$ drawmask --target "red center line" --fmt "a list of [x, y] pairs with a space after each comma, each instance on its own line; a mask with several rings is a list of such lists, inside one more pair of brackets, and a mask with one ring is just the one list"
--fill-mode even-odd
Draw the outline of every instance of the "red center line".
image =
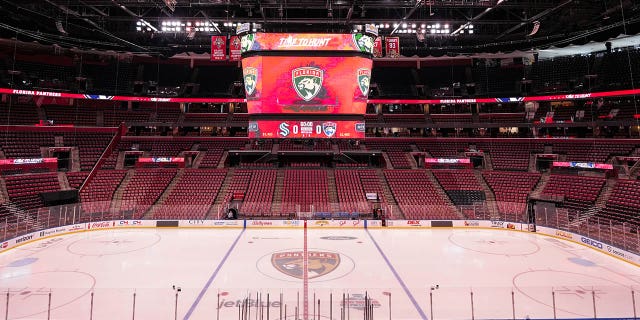
[[307, 320], [309, 316], [308, 297], [308, 256], [307, 233], [307, 222], [305, 219], [304, 224], [304, 236], [303, 259], [303, 308], [304, 310], [303, 315], [304, 315], [303, 319]]

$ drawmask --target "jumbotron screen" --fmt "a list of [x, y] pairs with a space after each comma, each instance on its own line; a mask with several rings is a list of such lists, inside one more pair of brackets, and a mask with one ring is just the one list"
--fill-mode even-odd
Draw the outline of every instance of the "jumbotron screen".
[[311, 120], [257, 120], [249, 122], [248, 136], [252, 139], [266, 139], [281, 138], [304, 139], [324, 139], [328, 138], [357, 139], [364, 139], [365, 131], [365, 125], [363, 121], [343, 120], [325, 120], [321, 121]]
[[362, 56], [277, 56], [261, 56], [257, 55], [242, 58], [243, 76], [249, 114], [330, 114], [334, 115], [343, 114], [356, 114], [361, 115], [365, 114], [371, 76], [372, 60]]

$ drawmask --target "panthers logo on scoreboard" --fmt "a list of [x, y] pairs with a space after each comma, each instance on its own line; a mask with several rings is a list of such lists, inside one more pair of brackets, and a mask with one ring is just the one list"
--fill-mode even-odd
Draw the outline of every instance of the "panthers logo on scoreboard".
[[292, 78], [293, 86], [295, 90], [299, 97], [306, 101], [310, 101], [316, 97], [320, 91], [322, 87], [323, 79], [324, 75], [322, 70], [318, 68], [314, 67], [302, 67], [292, 70]]
[[247, 96], [252, 96], [255, 91], [257, 83], [258, 77], [258, 71], [256, 68], [252, 67], [248, 67], [243, 70], [244, 76], [244, 85]]
[[[304, 251], [289, 251], [287, 252], [280, 252], [272, 254], [271, 261], [272, 265], [280, 272], [292, 277], [299, 279], [303, 279], [304, 273]], [[314, 279], [330, 273], [336, 269], [340, 264], [340, 254], [331, 252], [313, 251], [308, 251], [308, 279]]]
[[334, 122], [325, 122], [322, 124], [322, 128], [324, 133], [327, 137], [331, 137], [336, 133], [337, 129], [337, 124]]
[[361, 68], [357, 70], [357, 79], [358, 85], [361, 91], [363, 96], [368, 96], [370, 84], [371, 70], [363, 68]]
[[353, 40], [355, 44], [361, 52], [365, 52], [371, 54], [373, 53], [374, 41], [375, 40], [371, 37], [363, 34], [357, 33], [358, 34], [353, 34]]
[[244, 53], [252, 49], [253, 45], [255, 41], [255, 34], [247, 34], [241, 37], [241, 53]]

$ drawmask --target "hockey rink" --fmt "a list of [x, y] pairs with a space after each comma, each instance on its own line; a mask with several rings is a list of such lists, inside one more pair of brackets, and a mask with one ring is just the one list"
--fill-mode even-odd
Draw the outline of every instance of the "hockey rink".
[[[0, 253], [0, 319], [48, 319], [197, 319], [239, 319], [239, 313], [250, 313], [247, 319], [283, 319], [286, 307], [286, 319], [316, 319], [363, 319], [365, 293], [373, 307], [373, 319], [510, 319], [551, 319], [555, 317], [572, 319], [633, 317], [640, 310], [633, 301], [640, 299], [640, 271], [638, 267], [574, 243], [536, 234], [501, 230], [467, 229], [168, 229], [119, 229], [84, 232], [40, 240]], [[308, 272], [305, 278], [302, 256], [308, 256]]]

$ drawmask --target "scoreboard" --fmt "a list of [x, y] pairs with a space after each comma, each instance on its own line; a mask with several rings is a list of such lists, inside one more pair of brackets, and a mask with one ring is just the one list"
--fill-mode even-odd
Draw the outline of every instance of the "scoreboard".
[[338, 138], [359, 139], [364, 138], [364, 118], [371, 80], [373, 38], [363, 34], [276, 34], [255, 33], [242, 36], [241, 41], [243, 79], [248, 111], [250, 116], [249, 137], [254, 138]]
[[263, 139], [268, 138], [321, 139], [325, 138], [360, 139], [364, 139], [365, 131], [365, 125], [363, 121], [345, 120], [324, 120], [320, 121], [312, 120], [258, 120], [249, 122], [249, 138], [258, 138]]

